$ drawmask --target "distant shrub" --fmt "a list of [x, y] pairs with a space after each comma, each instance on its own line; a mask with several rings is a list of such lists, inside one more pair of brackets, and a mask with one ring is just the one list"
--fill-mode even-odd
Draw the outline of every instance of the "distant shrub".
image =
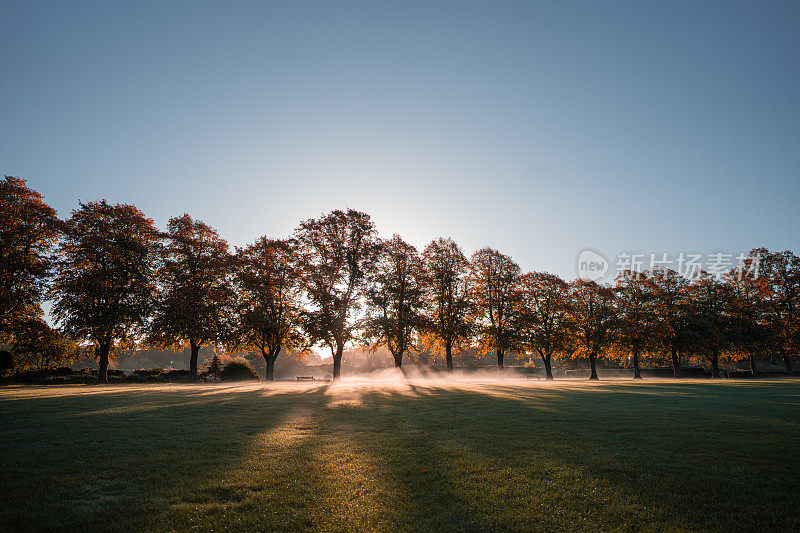
[[754, 377], [750, 370], [732, 370], [727, 373], [729, 378], [741, 378], [748, 379]]
[[133, 371], [133, 375], [144, 376], [158, 376], [164, 372], [164, 370], [160, 368], [153, 368], [151, 369], [138, 369]]
[[190, 371], [185, 369], [180, 369], [176, 370], [175, 369], [171, 370], [167, 370], [161, 373], [160, 375], [164, 381], [173, 382], [177, 382], [188, 381], [190, 377]]
[[46, 377], [45, 373], [43, 371], [30, 369], [27, 369], [16, 372], [13, 376], [10, 376], [11, 382], [16, 382], [30, 384], [43, 383]]
[[220, 372], [220, 379], [223, 381], [239, 381], [260, 380], [260, 376], [246, 363], [238, 361], [231, 361], [224, 366]]
[[125, 374], [120, 380], [124, 382], [133, 383], [152, 383], [175, 382], [183, 382], [188, 381], [189, 375], [189, 370], [166, 370], [159, 368], [153, 368], [149, 369], [137, 369]]

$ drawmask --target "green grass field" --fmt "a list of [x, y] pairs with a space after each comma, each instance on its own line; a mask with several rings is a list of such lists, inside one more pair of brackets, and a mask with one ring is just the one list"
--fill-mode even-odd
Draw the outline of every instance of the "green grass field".
[[800, 529], [800, 381], [662, 381], [585, 383], [576, 381], [483, 383], [285, 383], [246, 385], [8, 387], [0, 389], [0, 530], [62, 529], [141, 530], [385, 530], [711, 529], [715, 530]]

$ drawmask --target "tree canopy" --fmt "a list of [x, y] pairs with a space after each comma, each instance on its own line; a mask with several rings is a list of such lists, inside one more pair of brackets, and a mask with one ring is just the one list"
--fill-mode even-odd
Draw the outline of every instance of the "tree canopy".
[[597, 380], [596, 359], [602, 351], [612, 340], [613, 325], [616, 320], [615, 299], [615, 293], [611, 288], [600, 285], [594, 282], [577, 279], [570, 285], [570, 306], [574, 323], [573, 335], [578, 349], [576, 353], [581, 353], [589, 357], [591, 373], [590, 379]]
[[368, 214], [350, 209], [346, 211], [336, 210], [326, 215], [302, 222], [295, 232], [302, 264], [302, 276], [306, 297], [310, 305], [304, 312], [304, 326], [311, 341], [321, 343], [331, 350], [333, 361], [333, 375], [335, 380], [340, 375], [342, 354], [346, 344], [353, 339], [357, 321], [356, 313], [360, 307], [360, 297], [368, 275], [374, 265], [379, 248], [379, 242], [373, 222]]
[[422, 273], [423, 291], [422, 295], [425, 315], [423, 336], [431, 347], [445, 350], [446, 369], [453, 370], [453, 359], [452, 352], [455, 347], [459, 347], [468, 339], [471, 330], [468, 318], [470, 307], [470, 298], [468, 281], [469, 263], [459, 246], [451, 238], [440, 238], [428, 244], [423, 253], [423, 266]]
[[28, 187], [25, 180], [7, 176], [0, 183], [0, 343], [12, 343], [14, 333], [25, 327], [28, 322], [38, 320], [42, 315], [41, 303], [52, 263], [50, 253], [58, 238], [63, 227], [53, 208], [46, 204], [39, 193]]
[[299, 264], [294, 242], [290, 240], [278, 240], [262, 237], [254, 243], [237, 251], [235, 258], [234, 280], [236, 320], [234, 345], [239, 348], [256, 348], [266, 361], [266, 379], [274, 380], [274, 364], [282, 348], [299, 347], [303, 345], [303, 338], [300, 330], [302, 305], [300, 300], [301, 292]]
[[552, 357], [557, 354], [572, 353], [570, 335], [573, 325], [569, 295], [569, 285], [558, 276], [547, 273], [532, 272], [522, 275], [520, 279], [520, 295], [517, 325], [521, 345], [527, 350], [539, 356], [545, 365], [546, 379], [552, 380]]
[[215, 230], [204, 222], [193, 219], [187, 214], [170, 219], [167, 226], [166, 243], [163, 247], [160, 267], [157, 272], [158, 290], [150, 331], [150, 341], [163, 347], [190, 345], [190, 373], [195, 379], [197, 375], [199, 349], [211, 342], [223, 342], [230, 330], [231, 306], [233, 302], [233, 293], [229, 274], [231, 261], [227, 242], [221, 238]]
[[118, 341], [124, 340], [143, 330], [152, 310], [154, 287], [154, 273], [158, 250], [158, 234], [152, 221], [134, 206], [123, 204], [110, 204], [104, 201], [82, 203], [67, 221], [56, 267], [55, 277], [51, 293], [54, 300], [53, 315], [72, 339], [93, 342], [100, 366], [99, 379], [106, 382], [110, 351]]
[[473, 254], [471, 261], [471, 285], [474, 308], [473, 319], [482, 347], [486, 350], [492, 350], [496, 353], [498, 367], [502, 369], [505, 353], [516, 345], [517, 335], [515, 328], [515, 312], [518, 308], [517, 302], [519, 297], [518, 284], [520, 268], [510, 257], [486, 246]]
[[422, 264], [416, 249], [397, 236], [380, 244], [376, 263], [369, 277], [365, 293], [367, 310], [363, 325], [365, 339], [375, 348], [385, 345], [392, 354], [396, 368], [402, 366], [403, 356], [414, 344], [423, 322], [421, 312], [423, 305]]

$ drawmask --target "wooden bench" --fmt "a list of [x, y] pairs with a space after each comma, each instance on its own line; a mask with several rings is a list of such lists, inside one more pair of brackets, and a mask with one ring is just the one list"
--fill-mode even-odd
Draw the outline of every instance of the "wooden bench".
[[296, 376], [297, 381], [312, 381], [316, 379], [312, 376]]

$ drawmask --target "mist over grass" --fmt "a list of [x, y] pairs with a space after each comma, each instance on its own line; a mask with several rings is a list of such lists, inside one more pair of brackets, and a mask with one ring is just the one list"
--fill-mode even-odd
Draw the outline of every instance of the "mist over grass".
[[542, 381], [477, 379], [457, 374], [446, 381], [424, 376], [404, 376], [391, 369], [368, 378], [346, 375], [339, 383], [274, 383], [270, 384], [29, 387], [7, 387], [0, 390], [0, 490], [5, 500], [0, 519], [0, 530], [80, 529], [151, 530], [188, 529], [393, 530], [528, 530], [622, 528], [741, 530], [759, 528], [798, 530], [800, 520], [800, 380], [722, 382], [698, 381]]

